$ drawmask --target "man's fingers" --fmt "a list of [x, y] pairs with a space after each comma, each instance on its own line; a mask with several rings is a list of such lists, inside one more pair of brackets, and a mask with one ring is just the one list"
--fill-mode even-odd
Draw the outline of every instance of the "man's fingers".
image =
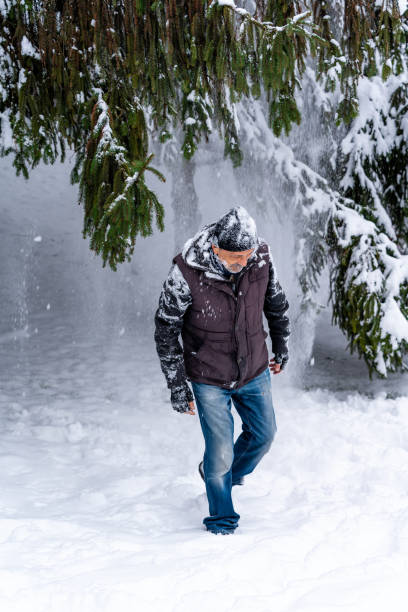
[[281, 371], [281, 367], [279, 363], [275, 363], [274, 359], [272, 358], [269, 365], [270, 369], [273, 373], [274, 374], [279, 374]]
[[195, 411], [195, 406], [193, 400], [192, 402], [188, 402], [188, 404], [190, 408], [190, 410], [186, 411], [187, 414], [191, 414], [193, 415], [197, 414], [193, 411]]

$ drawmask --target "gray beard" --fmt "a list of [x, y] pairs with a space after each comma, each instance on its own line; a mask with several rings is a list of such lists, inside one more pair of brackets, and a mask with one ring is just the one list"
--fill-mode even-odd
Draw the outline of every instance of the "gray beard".
[[234, 281], [240, 273], [241, 273], [244, 268], [241, 270], [237, 272], [232, 272], [225, 267], [219, 258], [214, 252], [211, 247], [210, 257], [213, 265], [219, 273], [228, 278], [229, 279], [233, 274], [233, 277]]

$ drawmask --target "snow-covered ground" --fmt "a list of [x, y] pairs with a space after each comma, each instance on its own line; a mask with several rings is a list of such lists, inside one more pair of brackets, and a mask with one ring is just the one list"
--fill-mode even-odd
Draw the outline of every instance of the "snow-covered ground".
[[[239, 528], [231, 537], [209, 535], [200, 521], [208, 513], [205, 489], [196, 467], [204, 449], [198, 417], [172, 411], [149, 333], [129, 340], [125, 335], [113, 345], [86, 341], [56, 323], [45, 336], [1, 343], [1, 399], [0, 608], [6, 611], [103, 612], [107, 611], [182, 612], [191, 610], [238, 611], [329, 611], [339, 609], [358, 612], [406, 609], [408, 558], [408, 403], [406, 395], [387, 400], [383, 391], [371, 398], [354, 391], [335, 392], [322, 388], [306, 391], [286, 387], [284, 373], [272, 378], [278, 433], [272, 448], [243, 486], [232, 489], [235, 506], [241, 516]], [[237, 433], [241, 424], [234, 410]]]
[[[234, 504], [241, 517], [238, 530], [229, 538], [206, 533], [201, 519], [209, 513], [204, 485], [196, 469], [204, 448], [198, 417], [173, 412], [153, 343], [152, 310], [170, 261], [171, 245], [157, 236], [142, 243], [133, 262], [115, 274], [101, 268], [80, 236], [81, 214], [75, 203], [75, 190], [67, 184], [66, 167], [39, 169], [28, 183], [15, 177], [4, 159], [0, 166], [2, 220], [0, 251], [2, 267], [0, 288], [3, 312], [0, 334], [0, 609], [9, 612], [196, 612], [332, 612], [339, 610], [350, 612], [405, 612], [408, 590], [408, 377], [396, 375], [370, 382], [363, 362], [348, 354], [344, 337], [331, 325], [328, 309], [317, 320], [313, 363], [298, 380], [292, 369], [271, 378], [278, 432], [271, 450], [241, 487], [233, 487]], [[237, 436], [240, 428], [239, 416], [234, 412]], [[277, 239], [272, 247], [280, 264]]]

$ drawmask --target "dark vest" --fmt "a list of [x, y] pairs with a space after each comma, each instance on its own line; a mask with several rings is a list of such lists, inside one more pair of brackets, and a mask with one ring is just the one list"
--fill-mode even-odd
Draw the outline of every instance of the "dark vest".
[[[269, 278], [269, 265], [268, 244], [261, 244], [258, 249], [256, 258], [245, 267], [238, 281], [237, 294], [235, 296], [230, 282], [207, 277], [204, 272], [187, 264], [179, 252], [172, 260], [178, 265], [189, 286], [192, 297], [192, 302], [185, 313], [181, 332], [186, 376], [190, 380], [228, 388], [238, 389], [268, 368], [268, 352], [265, 339], [268, 335], [264, 329], [262, 316], [266, 291]], [[264, 254], [262, 258], [258, 258], [260, 253]], [[265, 262], [259, 267], [259, 261]]]

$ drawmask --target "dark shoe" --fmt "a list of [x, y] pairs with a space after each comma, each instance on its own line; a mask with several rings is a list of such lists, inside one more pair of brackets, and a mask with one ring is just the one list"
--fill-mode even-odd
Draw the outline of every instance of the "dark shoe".
[[204, 482], [205, 480], [203, 465], [203, 462], [202, 460], [199, 464], [198, 468], [199, 470], [200, 475], [202, 478]]
[[217, 535], [218, 534], [226, 535], [233, 534], [235, 530], [234, 529], [230, 530], [212, 530], [207, 528], [207, 532], [208, 531], [212, 533]]

